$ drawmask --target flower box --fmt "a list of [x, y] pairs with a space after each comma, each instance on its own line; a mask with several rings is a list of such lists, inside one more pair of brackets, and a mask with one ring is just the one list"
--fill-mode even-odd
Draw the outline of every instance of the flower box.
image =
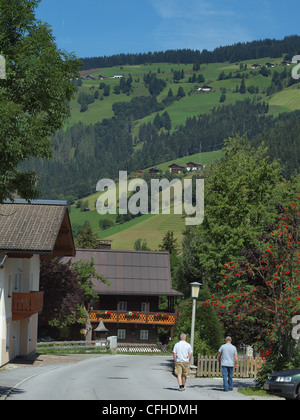
[[96, 314], [104, 318], [110, 318], [111, 314], [111, 312], [109, 311], [99, 311], [95, 312], [98, 313]]
[[138, 318], [139, 316], [139, 312], [135, 311], [130, 311], [126, 313], [125, 317], [128, 318]]
[[154, 315], [154, 319], [157, 320], [164, 320], [168, 319], [169, 315], [166, 313], [160, 312], [162, 313], [157, 313]]

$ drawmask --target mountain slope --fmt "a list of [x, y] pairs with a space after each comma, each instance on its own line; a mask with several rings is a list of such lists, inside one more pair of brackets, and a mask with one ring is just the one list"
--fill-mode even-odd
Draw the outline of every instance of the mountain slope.
[[[101, 193], [95, 193], [90, 196], [83, 198], [84, 208], [90, 208], [88, 212], [82, 211], [74, 205], [71, 208], [70, 216], [73, 229], [76, 234], [78, 227], [83, 225], [87, 222], [90, 224], [94, 232], [97, 232], [98, 237], [112, 240], [112, 249], [134, 249], [134, 244], [137, 239], [145, 239], [149, 248], [153, 250], [158, 249], [158, 245], [162, 242], [163, 237], [170, 229], [174, 234], [180, 244], [185, 226], [185, 220], [183, 216], [175, 214], [171, 203], [170, 215], [161, 214], [155, 215], [149, 214], [140, 216], [122, 224], [116, 223], [116, 215], [107, 214], [102, 216], [97, 213], [95, 206], [96, 202]], [[184, 165], [189, 161], [196, 161], [206, 165], [213, 162], [223, 155], [221, 151], [197, 154], [157, 165], [157, 167], [164, 172], [169, 172], [168, 166], [172, 163]], [[102, 231], [99, 226], [99, 222], [104, 219], [109, 220], [113, 223], [113, 226]], [[119, 192], [117, 182], [116, 187], [116, 193], [118, 198]], [[185, 177], [191, 177], [188, 173]]]
[[[70, 126], [80, 121], [86, 124], [95, 123], [114, 116], [113, 107], [114, 102], [129, 102], [133, 97], [151, 96], [144, 83], [144, 75], [151, 73], [156, 74], [158, 79], [165, 81], [166, 85], [157, 96], [157, 100], [161, 103], [168, 98], [168, 93], [171, 89], [174, 96], [177, 97], [178, 89], [182, 88], [185, 96], [176, 98], [179, 99], [163, 107], [170, 115], [172, 122], [172, 130], [176, 129], [180, 124], [184, 124], [187, 117], [196, 116], [202, 113], [208, 113], [215, 106], [219, 106], [221, 94], [225, 92], [226, 98], [222, 104], [234, 103], [238, 100], [259, 95], [260, 99], [268, 102], [272, 100], [272, 95], [277, 95], [275, 90], [270, 91], [274, 76], [277, 72], [282, 78], [282, 88], [285, 89], [290, 82], [290, 77], [292, 66], [287, 67], [282, 64], [283, 56], [275, 58], [265, 57], [255, 61], [247, 60], [235, 63], [213, 63], [201, 65], [199, 70], [195, 70], [195, 64], [179, 64], [157, 63], [131, 66], [111, 67], [101, 69], [91, 75], [96, 80], [82, 80], [82, 86], [78, 86], [78, 93], [76, 98], [71, 104], [71, 117], [67, 126]], [[79, 95], [83, 92], [93, 96], [97, 91], [100, 97], [88, 106], [88, 111], [80, 112], [81, 106], [77, 103]], [[115, 89], [120, 86], [120, 79], [110, 78], [118, 73], [123, 74], [126, 81], [131, 75], [132, 83], [130, 92], [122, 92], [115, 93]], [[288, 107], [284, 98], [282, 104], [280, 95], [273, 104], [284, 109], [299, 109], [299, 105]], [[206, 94], [195, 90], [195, 86], [203, 86], [205, 83], [213, 88], [213, 92]], [[267, 68], [265, 75], [261, 74], [262, 69], [252, 69], [252, 64], [259, 64], [265, 69], [266, 62], [276, 67]], [[243, 95], [239, 91], [243, 76], [245, 80], [246, 91]], [[99, 89], [101, 84], [110, 87], [109, 95], [105, 97], [104, 88]], [[154, 119], [155, 112], [152, 117], [145, 117], [144, 121], [148, 122]], [[199, 79], [200, 75], [204, 77], [204, 82], [198, 82], [203, 78]], [[98, 80], [99, 75], [106, 78], [102, 80]], [[142, 121], [138, 121], [133, 125], [139, 125]], [[178, 75], [184, 77], [177, 80]]]
[[[68, 199], [71, 204], [79, 199], [92, 201], [98, 179], [118, 177], [119, 170], [125, 170], [129, 172], [160, 165], [165, 171], [169, 163], [198, 153], [221, 149], [225, 138], [237, 133], [248, 135], [249, 141], [268, 139], [273, 158], [284, 156], [284, 174], [288, 176], [298, 174], [299, 156], [293, 152], [299, 143], [299, 131], [293, 132], [293, 117], [297, 122], [300, 115], [294, 112], [300, 109], [300, 84], [290, 76], [292, 67], [282, 63], [285, 58], [291, 59], [300, 49], [300, 37], [285, 37], [283, 41], [267, 40], [219, 48], [212, 52], [171, 51], [131, 57], [124, 55], [99, 60], [89, 59], [84, 60], [86, 69], [82, 74], [82, 79], [76, 81], [77, 87], [76, 98], [70, 103], [70, 119], [64, 129], [56, 134], [53, 159], [46, 161], [35, 160], [27, 163], [27, 169], [35, 169], [39, 176], [39, 185], [42, 190], [41, 197]], [[71, 212], [72, 223], [79, 225], [89, 218], [94, 230], [98, 230], [99, 219], [91, 204], [91, 212], [79, 214], [79, 209]], [[133, 230], [146, 232], [138, 224], [145, 222], [147, 230], [151, 224], [154, 236], [153, 223], [160, 225], [158, 218], [144, 216], [123, 224], [121, 231], [125, 232], [125, 225]], [[105, 232], [116, 240], [116, 227]], [[208, 86], [212, 89], [207, 92], [199, 89]], [[180, 220], [175, 223], [176, 229], [180, 226]], [[157, 239], [153, 239], [153, 247], [156, 247]], [[88, 69], [91, 64], [98, 68]], [[284, 111], [290, 116], [282, 117]], [[280, 146], [285, 141], [284, 151]], [[286, 126], [290, 133], [286, 137]]]
[[[34, 166], [40, 176], [40, 187], [54, 198], [60, 195], [71, 195], [75, 198], [90, 194], [101, 177], [116, 177], [119, 169], [136, 170], [138, 164], [145, 167], [168, 160], [197, 152], [202, 144], [202, 152], [221, 148], [224, 138], [236, 131], [247, 132], [259, 124], [257, 118], [250, 128], [248, 117], [255, 110], [259, 119], [300, 108], [300, 97], [299, 83], [291, 84], [290, 67], [281, 65], [281, 59], [264, 58], [259, 63], [274, 62], [274, 68], [250, 69], [251, 61], [237, 64], [227, 63], [212, 63], [196, 69], [194, 65], [174, 65], [162, 63], [156, 65], [124, 66], [122, 70], [114, 68], [101, 69], [101, 75], [113, 76], [117, 71], [123, 71], [124, 79], [85, 80], [78, 88], [77, 101], [81, 96], [81, 104], [74, 102], [70, 110], [71, 118], [67, 127], [55, 136], [55, 147], [53, 160], [49, 162], [35, 162]], [[87, 106], [87, 110], [81, 113], [79, 107], [84, 106], [82, 93], [89, 97], [101, 95]], [[131, 88], [124, 93], [113, 93], [114, 89], [121, 87], [121, 80], [126, 84], [130, 78]], [[156, 96], [150, 95], [150, 90], [156, 88], [159, 80], [166, 84]], [[196, 85], [203, 87], [205, 83], [212, 87], [212, 91], [207, 93], [195, 89]], [[189, 130], [193, 116], [200, 122], [194, 131]], [[154, 82], [151, 87], [145, 84], [144, 77], [153, 75]], [[176, 139], [184, 127], [184, 142]], [[110, 86], [110, 96], [104, 96], [105, 86]], [[216, 118], [217, 126], [213, 119], [213, 115], [221, 115], [222, 121]], [[178, 141], [183, 144], [174, 149], [173, 144]], [[188, 82], [193, 79], [206, 81], [199, 83]], [[211, 119], [211, 132], [207, 129]], [[235, 107], [238, 102], [247, 104]], [[92, 75], [97, 77], [99, 71]], [[223, 122], [227, 125], [221, 129]], [[243, 116], [239, 108], [244, 110]], [[114, 114], [114, 118], [106, 118]], [[269, 107], [263, 106], [264, 101]]]
[[[89, 195], [93, 192], [99, 179], [117, 177], [119, 170], [135, 171], [139, 168], [146, 168], [163, 162], [197, 153], [200, 149], [204, 152], [221, 149], [225, 138], [235, 133], [247, 134], [250, 139], [276, 124], [276, 118], [283, 110], [291, 113], [300, 108], [300, 84], [291, 78], [291, 67], [283, 66], [281, 58], [266, 58], [258, 61], [262, 67], [258, 69], [252, 69], [252, 61], [239, 63], [212, 63], [202, 66], [161, 63], [155, 65], [125, 66], [121, 68], [106, 68], [92, 74], [95, 78], [98, 74], [111, 76], [122, 70], [125, 77], [120, 79], [86, 80], [78, 82], [77, 101], [81, 96], [81, 105], [74, 101], [70, 109], [71, 119], [66, 127], [55, 135], [54, 155], [50, 161], [35, 160], [23, 165], [29, 169], [35, 169], [39, 176], [39, 186], [42, 191], [41, 197], [54, 198], [67, 198], [71, 201]], [[96, 96], [101, 95], [87, 106], [87, 110], [83, 112], [78, 111], [78, 107], [86, 108], [82, 98]], [[205, 84], [213, 88], [207, 93], [194, 88]], [[105, 86], [111, 87], [109, 96], [104, 96]], [[156, 89], [161, 90], [156, 96], [149, 93]], [[121, 86], [125, 93], [117, 89], [118, 94], [112, 92]], [[269, 63], [275, 67], [266, 68], [264, 63]], [[206, 82], [196, 83], [191, 81], [200, 79]], [[114, 118], [103, 118], [113, 114]], [[79, 117], [84, 122], [78, 122]]]

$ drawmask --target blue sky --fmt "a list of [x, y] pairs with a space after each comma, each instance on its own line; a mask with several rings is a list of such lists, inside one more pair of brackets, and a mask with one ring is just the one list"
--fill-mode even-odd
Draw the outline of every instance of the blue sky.
[[267, 38], [282, 39], [285, 35], [300, 34], [300, 25], [299, 20], [300, 0], [277, 1], [271, 0], [150, 0], [42, 0], [37, 10], [37, 17], [51, 25], [58, 47], [69, 52], [75, 52], [78, 57], [85, 57], [111, 55], [121, 53], [132, 53], [162, 51], [169, 49], [190, 48], [200, 50], [206, 49], [211, 50], [221, 45], [230, 45], [237, 42], [243, 42]]

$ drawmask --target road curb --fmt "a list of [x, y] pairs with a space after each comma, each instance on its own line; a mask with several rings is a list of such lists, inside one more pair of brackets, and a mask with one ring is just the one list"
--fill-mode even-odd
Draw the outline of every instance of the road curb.
[[38, 372], [23, 379], [16, 384], [11, 387], [0, 396], [0, 400], [6, 400], [14, 390], [18, 388], [24, 383], [29, 380], [42, 374], [59, 368], [63, 366], [63, 365], [67, 365], [67, 363], [65, 364], [60, 364], [54, 367], [50, 368], [50, 367], [40, 372]]

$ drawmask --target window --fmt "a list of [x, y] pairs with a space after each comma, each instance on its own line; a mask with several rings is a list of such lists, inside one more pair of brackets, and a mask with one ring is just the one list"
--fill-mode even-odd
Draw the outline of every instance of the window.
[[7, 297], [10, 298], [12, 297], [12, 274], [8, 274], [8, 286]]
[[14, 285], [14, 290], [15, 292], [18, 291], [18, 273], [15, 273], [15, 274], [14, 278], [15, 276]]
[[150, 303], [146, 302], [141, 302], [141, 312], [146, 312], [150, 311]]
[[6, 328], [6, 350], [8, 350], [10, 346], [10, 323], [7, 323]]
[[32, 338], [32, 320], [31, 316], [28, 320], [28, 342], [31, 342]]
[[32, 291], [34, 291], [34, 275], [32, 272], [30, 275], [30, 286], [29, 290]]
[[127, 301], [120, 301], [119, 304], [119, 311], [127, 311]]
[[15, 273], [14, 286], [14, 292], [20, 293], [21, 291], [22, 275], [22, 274], [20, 271], [19, 273]]
[[140, 340], [148, 340], [149, 338], [149, 331], [147, 330], [140, 330]]
[[118, 329], [117, 332], [117, 338], [121, 340], [127, 339], [126, 338], [126, 330], [124, 329]]

